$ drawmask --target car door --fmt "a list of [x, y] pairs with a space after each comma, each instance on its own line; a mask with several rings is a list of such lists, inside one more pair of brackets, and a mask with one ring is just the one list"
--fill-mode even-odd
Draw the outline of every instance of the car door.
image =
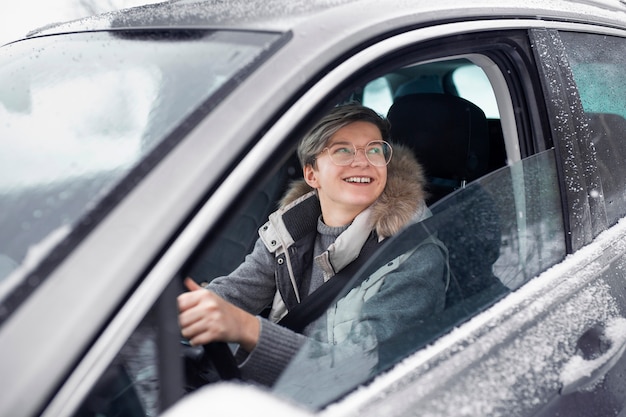
[[550, 44], [560, 49], [562, 77], [568, 80], [575, 94], [569, 94], [571, 108], [576, 117], [573, 139], [579, 144], [585, 159], [584, 180], [589, 201], [592, 233], [602, 233], [596, 240], [612, 240], [608, 254], [600, 259], [601, 270], [597, 274], [597, 281], [605, 285], [614, 298], [616, 317], [591, 324], [581, 336], [576, 345], [576, 353], [566, 364], [561, 374], [563, 385], [560, 392], [540, 415], [617, 415], [622, 413], [626, 403], [626, 391], [623, 385], [623, 377], [626, 367], [624, 336], [624, 261], [622, 232], [619, 221], [626, 214], [623, 200], [624, 138], [626, 134], [626, 101], [625, 97], [626, 79], [622, 71], [626, 41], [623, 33], [565, 30], [545, 33], [551, 40]]
[[[578, 27], [567, 33], [541, 29], [529, 31], [546, 100], [552, 147], [484, 177], [433, 206], [434, 232], [443, 237], [459, 225], [465, 231], [481, 229], [475, 236], [492, 235], [483, 225], [487, 212], [481, 212], [473, 195], [480, 191], [490, 198], [489, 206], [497, 208], [502, 240], [498, 259], [492, 265], [494, 274], [502, 280], [511, 270], [526, 271], [518, 286], [504, 280], [512, 292], [481, 313], [485, 306], [500, 298], [483, 290], [488, 299], [477, 300], [472, 296], [457, 305], [470, 308], [455, 318], [456, 305], [436, 319], [441, 322], [420, 324], [412, 334], [400, 336], [401, 341], [421, 347], [440, 337], [433, 345], [427, 346], [352, 396], [350, 415], [577, 415], [618, 415], [624, 407], [623, 385], [625, 338], [623, 267], [624, 227], [617, 219], [623, 216], [623, 207], [616, 201], [614, 176], [608, 174], [607, 165], [614, 171], [621, 169], [619, 117], [601, 115], [601, 124], [588, 129], [588, 113], [601, 108], [612, 115], [622, 113], [620, 54], [601, 53], [623, 49], [622, 38], [586, 34]], [[598, 73], [610, 73], [610, 88], [599, 93], [594, 82]], [[472, 254], [465, 246], [459, 275], [471, 274]], [[564, 254], [562, 262], [550, 262], [550, 255]], [[450, 262], [454, 259], [456, 248], [451, 247]], [[559, 237], [559, 222], [566, 233]], [[580, 84], [581, 92], [583, 107], [577, 93]]]
[[[542, 29], [528, 31], [542, 88], [523, 76], [523, 67], [498, 61], [500, 71], [519, 75], [507, 78], [510, 101], [529, 105], [515, 119], [521, 152], [517, 162], [510, 151], [507, 166], [478, 179], [432, 205], [433, 218], [425, 221], [423, 236], [437, 236], [448, 246], [451, 277], [462, 281], [478, 275], [474, 265], [488, 263], [488, 270], [507, 288], [503, 291], [496, 285], [486, 285], [476, 293], [470, 288], [460, 288], [461, 300], [450, 304], [442, 314], [431, 321], [417, 322], [412, 331], [404, 332], [392, 343], [378, 348], [380, 357], [395, 358], [364, 371], [374, 333], [363, 332], [353, 337], [364, 344], [360, 355], [351, 350], [351, 357], [340, 356], [347, 364], [324, 366], [314, 343], [304, 348], [275, 388], [278, 394], [320, 410], [347, 395], [345, 415], [559, 415], [616, 415], [623, 409], [624, 397], [620, 381], [624, 364], [624, 311], [623, 262], [624, 228], [619, 223], [608, 231], [603, 197], [602, 182], [589, 138], [585, 136], [585, 122], [565, 53], [555, 32]], [[345, 379], [332, 390], [315, 390], [315, 384], [337, 375]], [[489, 242], [495, 239], [500, 251], [490, 260]], [[548, 125], [549, 140], [531, 126]], [[397, 238], [397, 246], [410, 239], [422, 239], [415, 234]], [[503, 90], [493, 83], [499, 104], [504, 101]], [[545, 108], [531, 99], [533, 95], [546, 97]], [[350, 390], [365, 383], [370, 385], [351, 395]], [[344, 415], [329, 408], [323, 415]], [[520, 91], [510, 87], [517, 82], [524, 86]], [[506, 110], [501, 121], [506, 130]], [[613, 215], [612, 224], [623, 213]]]
[[[435, 32], [415, 28], [355, 52], [338, 67], [321, 77], [294, 105], [281, 113], [259, 142], [208, 199], [158, 261], [129, 300], [125, 315], [114, 318], [105, 330], [117, 352], [114, 359], [108, 354], [93, 360], [99, 370], [80, 403], [74, 401], [72, 410], [99, 410], [90, 406], [121, 392], [130, 393], [128, 399], [121, 402], [129, 410], [148, 401], [155, 413], [176, 402], [184, 393], [183, 371], [179, 361], [167, 361], [179, 353], [175, 308], [172, 302], [183, 276], [198, 267], [201, 257], [220, 248], [230, 226], [241, 222], [250, 203], [248, 192], [270, 161], [286, 162], [303, 127], [312, 125], [323, 109], [350, 98], [351, 93], [399, 67], [465, 59], [485, 72], [496, 99], [506, 164], [483, 174], [432, 205], [433, 219], [389, 242], [389, 250], [407, 240], [439, 235], [450, 246], [457, 241], [461, 246], [450, 251], [450, 268], [459, 283], [484, 250], [472, 252], [478, 243], [496, 243], [496, 252], [486, 265], [497, 280], [471, 295], [460, 287], [457, 300], [442, 315], [415, 325], [414, 331], [399, 335], [389, 346], [388, 360], [365, 372], [338, 375], [342, 382], [318, 395], [310, 390], [288, 391], [296, 378], [302, 388], [321, 386], [320, 374], [298, 372], [311, 356], [306, 348], [285, 372], [273, 395], [287, 397], [321, 415], [534, 415], [556, 398], [598, 382], [576, 374], [578, 360], [611, 364], [622, 354], [620, 338], [615, 336], [623, 326], [618, 268], [608, 273], [604, 266], [619, 255], [619, 247], [625, 243], [619, 222], [608, 234], [597, 217], [603, 206], [590, 203], [586, 174], [577, 168], [589, 162], [584, 153], [570, 144], [579, 138], [577, 128], [555, 122], [570, 123], [569, 105], [563, 105], [562, 92], [548, 89], [555, 84], [575, 88], [573, 83], [564, 84], [561, 61], [556, 69], [546, 63], [542, 48], [554, 47], [541, 22], [534, 20], [510, 22], [491, 21], [457, 22]], [[576, 359], [578, 346], [595, 338], [606, 341], [582, 359]], [[206, 407], [231, 397], [212, 396], [209, 390], [203, 400]], [[138, 306], [150, 313], [141, 318], [131, 311]], [[143, 362], [137, 360], [140, 351], [147, 352]], [[490, 219], [497, 227], [486, 227], [485, 219]], [[145, 351], [131, 348], [146, 344]], [[215, 222], [215, 210], [223, 215]]]

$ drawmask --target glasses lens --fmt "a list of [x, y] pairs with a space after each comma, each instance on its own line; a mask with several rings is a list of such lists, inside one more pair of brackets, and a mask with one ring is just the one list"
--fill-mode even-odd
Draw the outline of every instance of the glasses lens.
[[350, 164], [354, 159], [355, 154], [355, 150], [353, 146], [348, 144], [335, 144], [328, 148], [329, 153], [332, 160], [336, 165], [344, 166]]
[[373, 165], [378, 166], [383, 166], [387, 165], [391, 158], [391, 146], [387, 142], [381, 141], [375, 141], [368, 144], [365, 149], [365, 153], [367, 158]]
[[[375, 166], [384, 166], [388, 164], [391, 159], [392, 151], [391, 145], [384, 141], [374, 141], [369, 143], [363, 148], [357, 148], [362, 149], [368, 161]], [[357, 150], [352, 144], [335, 144], [325, 149], [327, 149], [333, 163], [340, 166], [346, 166], [350, 164], [354, 161]]]

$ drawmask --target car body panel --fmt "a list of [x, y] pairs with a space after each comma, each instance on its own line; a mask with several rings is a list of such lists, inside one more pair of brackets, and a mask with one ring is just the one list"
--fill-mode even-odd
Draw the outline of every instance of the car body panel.
[[[310, 24], [317, 28], [320, 24], [329, 25], [329, 30], [345, 21], [358, 22], [376, 29], [376, 22], [389, 21], [399, 28], [403, 23], [413, 25], [425, 25], [429, 22], [442, 22], [455, 20], [458, 15], [458, 3], [451, 0], [434, 3], [421, 0], [407, 0], [396, 2], [391, 10], [381, 2], [364, 0], [314, 1], [296, 1], [276, 0], [251, 2], [240, 0], [221, 3], [183, 0], [166, 2], [126, 10], [124, 16], [114, 13], [49, 26], [32, 32], [30, 36], [70, 32], [76, 30], [101, 30], [131, 28], [201, 27], [206, 28], [222, 27], [284, 31], [299, 27], [305, 28]], [[463, 20], [482, 19], [486, 17], [533, 17], [549, 20], [565, 20], [592, 23], [600, 23], [606, 26], [621, 26], [620, 20], [615, 18], [615, 13], [625, 12], [619, 3], [610, 1], [536, 1], [522, 5], [513, 1], [483, 0], [464, 5]], [[351, 7], [354, 2], [360, 3], [357, 7]]]

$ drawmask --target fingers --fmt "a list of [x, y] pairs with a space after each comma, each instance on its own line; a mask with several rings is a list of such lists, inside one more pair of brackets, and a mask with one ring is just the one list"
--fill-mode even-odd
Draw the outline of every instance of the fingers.
[[184, 283], [190, 291], [179, 295], [177, 299], [179, 310], [179, 322], [182, 335], [189, 340], [192, 345], [204, 344], [214, 341], [236, 342], [249, 351], [255, 347], [258, 340], [260, 329], [260, 324], [257, 318], [253, 315], [224, 300], [216, 294], [198, 285], [192, 279], [187, 278]]
[[187, 338], [192, 345], [199, 345], [222, 339], [220, 336], [223, 331], [220, 326], [221, 323], [210, 320], [210, 318], [201, 318], [203, 319], [191, 322], [185, 326], [181, 326], [181, 333], [183, 337]]
[[225, 326], [227, 322], [223, 315], [227, 314], [228, 306], [219, 296], [208, 290], [198, 285], [191, 279], [185, 279], [185, 286], [191, 291], [179, 295], [177, 299], [179, 311], [179, 323], [182, 335], [189, 340], [192, 345], [204, 344], [213, 341], [222, 340], [227, 336]]
[[184, 293], [178, 296], [177, 299], [179, 311], [182, 312], [196, 305], [201, 302], [202, 298], [207, 296], [208, 291], [204, 288], [200, 286], [194, 281], [190, 278], [186, 278], [184, 281], [184, 284], [190, 292]]
[[205, 322], [207, 326], [213, 322], [219, 322], [223, 321], [223, 315], [226, 314], [226, 307], [220, 297], [204, 288], [202, 291], [183, 294], [178, 297], [179, 311], [179, 322], [182, 328], [197, 322]]
[[184, 283], [188, 290], [193, 291], [195, 291], [203, 288], [190, 278], [188, 276], [184, 281]]

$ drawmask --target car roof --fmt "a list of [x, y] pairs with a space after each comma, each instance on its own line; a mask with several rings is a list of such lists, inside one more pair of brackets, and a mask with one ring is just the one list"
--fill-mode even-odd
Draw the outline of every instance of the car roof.
[[155, 28], [222, 28], [279, 31], [293, 30], [304, 22], [317, 22], [322, 25], [330, 19], [348, 26], [356, 19], [384, 19], [395, 18], [400, 20], [404, 17], [413, 24], [425, 23], [450, 19], [469, 19], [507, 17], [525, 17], [551, 19], [559, 19], [624, 27], [626, 20], [626, 0], [531, 0], [524, 2], [517, 0], [474, 0], [466, 2], [460, 9], [458, 0], [395, 0], [392, 7], [387, 0], [188, 0], [171, 0], [166, 2], [136, 7], [94, 16], [69, 22], [52, 24], [29, 33], [28, 37], [33, 36], [67, 32], [116, 29]]

